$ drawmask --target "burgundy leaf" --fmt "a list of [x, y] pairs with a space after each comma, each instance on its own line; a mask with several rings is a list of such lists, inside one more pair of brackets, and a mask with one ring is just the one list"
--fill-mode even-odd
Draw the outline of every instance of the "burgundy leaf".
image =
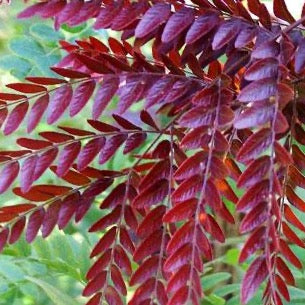
[[92, 111], [92, 115], [93, 119], [97, 120], [107, 106], [113, 96], [116, 92], [118, 88], [119, 83], [119, 79], [117, 78], [106, 78], [97, 92], [95, 97], [93, 106]]
[[37, 99], [31, 109], [29, 113], [28, 121], [27, 130], [29, 133], [34, 130], [40, 121], [48, 106], [49, 102], [49, 96], [50, 95], [46, 94]]
[[4, 193], [10, 186], [13, 183], [19, 172], [19, 163], [16, 161], [14, 161], [9, 163], [1, 170], [0, 175], [0, 194]]
[[78, 170], [82, 170], [86, 168], [93, 160], [101, 150], [103, 147], [105, 143], [105, 138], [103, 137], [99, 137], [91, 140], [83, 147], [78, 156], [77, 166]]
[[214, 29], [215, 26], [217, 26], [219, 18], [217, 13], [212, 12], [207, 12], [207, 13], [200, 16], [196, 19], [188, 31], [186, 37], [186, 44], [189, 44], [193, 43], [203, 36], [209, 32]]
[[52, 124], [58, 120], [63, 114], [69, 105], [72, 98], [73, 93], [72, 89], [70, 85], [65, 85], [56, 90], [54, 94], [51, 98], [47, 111], [47, 120], [48, 124]]
[[20, 172], [20, 185], [23, 192], [26, 193], [30, 188], [35, 179], [35, 170], [37, 162], [39, 158], [37, 155], [34, 155], [27, 158], [26, 158], [22, 164]]
[[217, 50], [220, 49], [229, 43], [236, 37], [240, 30], [240, 24], [238, 21], [232, 20], [234, 21], [226, 21], [221, 24], [216, 33], [213, 40], [212, 45], [213, 50]]
[[69, 169], [75, 161], [80, 151], [81, 147], [81, 143], [78, 141], [67, 145], [64, 148], [60, 153], [58, 159], [57, 175], [61, 177], [62, 176], [66, 174]]
[[165, 3], [158, 3], [154, 5], [146, 12], [137, 26], [135, 32], [135, 36], [138, 38], [142, 38], [144, 37], [156, 29], [161, 24], [165, 22], [169, 17], [171, 12], [170, 7], [170, 5]]
[[90, 80], [92, 81], [85, 82], [79, 85], [75, 90], [72, 99], [70, 103], [70, 116], [74, 116], [81, 111], [88, 101], [93, 93], [93, 92], [95, 88], [95, 81]]
[[176, 37], [193, 22], [194, 19], [193, 10], [185, 7], [179, 10], [170, 17], [163, 31], [161, 39], [163, 43], [166, 43], [172, 40]]
[[26, 235], [26, 239], [28, 243], [30, 243], [35, 239], [42, 224], [44, 219], [45, 214], [45, 210], [43, 208], [39, 208], [39, 209], [33, 212], [29, 218], [27, 226]]
[[16, 130], [17, 130], [24, 118], [27, 112], [29, 105], [30, 104], [26, 101], [19, 104], [14, 108], [8, 116], [7, 120], [4, 127], [4, 131], [3, 131], [6, 136], [12, 133]]
[[266, 262], [266, 258], [263, 256], [256, 258], [254, 262], [251, 264], [246, 273], [244, 277], [242, 282], [241, 295], [241, 300], [243, 304], [246, 304], [253, 296], [257, 290], [260, 284], [264, 281], [267, 276], [268, 272]]

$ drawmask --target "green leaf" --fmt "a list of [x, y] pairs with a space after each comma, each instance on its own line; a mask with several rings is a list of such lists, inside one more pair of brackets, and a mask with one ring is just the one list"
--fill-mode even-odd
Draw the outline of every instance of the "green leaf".
[[208, 275], [202, 277], [201, 282], [205, 291], [210, 289], [212, 288], [221, 282], [225, 281], [231, 278], [231, 274], [227, 272], [219, 272], [219, 273]]
[[214, 292], [217, 296], [223, 297], [229, 294], [238, 292], [240, 289], [240, 284], [229, 284], [224, 286], [216, 288]]
[[69, 25], [63, 24], [61, 28], [65, 31], [73, 34], [78, 33], [84, 30], [87, 26], [87, 24], [86, 23], [82, 23], [82, 24], [77, 26], [71, 27], [67, 26]]
[[29, 60], [33, 60], [35, 57], [44, 56], [45, 52], [43, 48], [39, 43], [32, 39], [27, 37], [17, 37], [12, 39], [9, 45], [10, 49], [17, 55], [21, 57]]
[[53, 302], [57, 305], [80, 305], [80, 303], [75, 300], [68, 295], [64, 293], [57, 288], [44, 281], [43, 280], [27, 276], [26, 279], [31, 282], [36, 284], [38, 286], [44, 290], [44, 291]]
[[56, 32], [52, 27], [47, 25], [43, 23], [36, 23], [30, 27], [30, 33], [35, 37], [38, 39], [42, 40], [49, 43], [52, 42], [56, 42], [60, 39], [63, 39], [64, 37], [60, 32]]
[[225, 299], [222, 298], [217, 296], [218, 295], [208, 295], [210, 296], [206, 296], [203, 301], [202, 305], [225, 305], [226, 302]]
[[24, 279], [25, 275], [21, 268], [19, 267], [8, 259], [3, 259], [2, 257], [0, 260], [0, 266], [1, 266], [0, 270], [0, 274], [4, 276], [3, 277], [7, 278], [10, 282], [14, 282], [21, 281]]
[[225, 259], [227, 264], [235, 266], [238, 265], [238, 261], [240, 252], [239, 249], [231, 249], [229, 250], [228, 250], [226, 254], [226, 258]]
[[305, 300], [305, 291], [302, 289], [297, 288], [292, 286], [289, 286], [289, 291], [291, 299], [292, 300], [297, 301], [301, 300]]

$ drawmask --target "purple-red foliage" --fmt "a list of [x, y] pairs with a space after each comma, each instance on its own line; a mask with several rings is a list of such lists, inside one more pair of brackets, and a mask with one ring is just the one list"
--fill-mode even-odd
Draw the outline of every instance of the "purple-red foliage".
[[[288, 285], [294, 285], [294, 278], [286, 263], [302, 268], [301, 262], [289, 245], [305, 246], [293, 228], [305, 230], [294, 209], [305, 212], [305, 203], [297, 193], [297, 188], [305, 188], [305, 157], [304, 153], [305, 137], [305, 39], [302, 33], [305, 16], [296, 21], [289, 12], [283, 0], [273, 0], [273, 16], [259, 0], [248, 0], [248, 8], [240, 1], [229, 0], [155, 1], [50, 0], [36, 3], [19, 14], [20, 18], [32, 17], [53, 18], [57, 29], [62, 23], [73, 27], [93, 17], [95, 29], [110, 29], [121, 32], [121, 39], [109, 38], [108, 45], [93, 37], [70, 44], [64, 41], [59, 42], [68, 55], [53, 70], [59, 78], [27, 77], [28, 82], [7, 85], [18, 93], [0, 93], [0, 123], [5, 136], [13, 133], [25, 119], [30, 133], [45, 116], [48, 124], [56, 123], [66, 113], [75, 116], [92, 100], [92, 116], [84, 129], [59, 126], [59, 132], [42, 132], [37, 140], [26, 136], [17, 140], [18, 151], [0, 151], [0, 194], [6, 192], [18, 177], [20, 187], [12, 188], [15, 195], [24, 199], [24, 204], [0, 207], [0, 248], [17, 241], [25, 228], [27, 241], [32, 242], [40, 229], [45, 238], [57, 224], [62, 230], [72, 218], [80, 222], [96, 197], [103, 192], [107, 194], [100, 207], [108, 212], [89, 228], [90, 232], [104, 231], [103, 235], [90, 254], [95, 260], [87, 275], [88, 282], [82, 294], [90, 299], [86, 305], [98, 305], [103, 300], [112, 305], [121, 305], [127, 293], [127, 285], [135, 288], [128, 305], [160, 304], [164, 305], [199, 304], [203, 294], [200, 277], [204, 269], [204, 262], [213, 259], [213, 245], [218, 242], [225, 243], [225, 233], [220, 224], [240, 221], [240, 234], [248, 234], [239, 258], [240, 263], [253, 258], [242, 282], [241, 300], [244, 305], [251, 299], [262, 282], [266, 282], [262, 303], [281, 305], [283, 299], [289, 301]], [[122, 146], [123, 155], [132, 153], [134, 164], [119, 171], [103, 170], [91, 165], [95, 159], [101, 165], [109, 161]], [[49, 168], [66, 183], [62, 185], [41, 185], [34, 183]], [[119, 97], [115, 113], [110, 117], [104, 114], [114, 94]], [[130, 108], [141, 100], [144, 110], [131, 116]], [[244, 193], [238, 198], [231, 187], [234, 182]], [[151, 58], [144, 57], [142, 48], [151, 45]], [[228, 200], [235, 204], [237, 210], [232, 214], [227, 206]], [[167, 123], [158, 124], [161, 114]], [[147, 148], [133, 152], [147, 142]]]

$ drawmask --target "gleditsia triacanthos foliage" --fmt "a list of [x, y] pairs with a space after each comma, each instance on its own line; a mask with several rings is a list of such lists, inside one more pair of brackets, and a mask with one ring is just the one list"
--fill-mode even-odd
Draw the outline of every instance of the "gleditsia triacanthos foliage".
[[[0, 248], [16, 242], [24, 230], [27, 242], [32, 242], [40, 230], [43, 237], [47, 237], [56, 225], [62, 230], [73, 219], [80, 222], [98, 195], [104, 194], [105, 199], [99, 204], [105, 215], [90, 227], [89, 232], [105, 232], [91, 251], [92, 266], [88, 272], [83, 296], [88, 297], [87, 305], [109, 304], [120, 305], [126, 302], [127, 290], [134, 291], [127, 301], [129, 305], [165, 305], [200, 304], [205, 283], [201, 281], [205, 262], [213, 260], [215, 245], [226, 242], [226, 232], [221, 226], [239, 222], [239, 234], [246, 236], [238, 262], [248, 262], [241, 289], [241, 303], [247, 304], [259, 287], [263, 287], [262, 304], [279, 305], [290, 299], [287, 285], [294, 285], [295, 280], [290, 267], [302, 268], [301, 262], [292, 249], [291, 244], [305, 248], [305, 244], [295, 229], [305, 231], [305, 226], [297, 216], [305, 210], [305, 204], [300, 194], [300, 188], [305, 188], [305, 154], [305, 40], [303, 33], [305, 9], [300, 20], [294, 19], [283, 0], [273, 0], [273, 16], [259, 0], [240, 1], [236, 0], [149, 1], [109, 0], [52, 0], [37, 2], [19, 14], [20, 19], [35, 16], [53, 19], [56, 30], [64, 23], [71, 27], [92, 19], [94, 29], [111, 29], [121, 39], [109, 38], [106, 44], [94, 37], [69, 43], [64, 41], [58, 42], [67, 55], [52, 69], [59, 77], [28, 77], [26, 83], [15, 83], [7, 85], [12, 91], [0, 94], [0, 121], [4, 135], [9, 137], [26, 119], [27, 133], [33, 132], [40, 121], [58, 125], [58, 131], [41, 132], [38, 139], [27, 134], [17, 140], [15, 151], [0, 151], [0, 194], [6, 192], [18, 177], [18, 186], [12, 189], [15, 196], [23, 198], [25, 203], [0, 207]], [[88, 102], [93, 112], [86, 127], [72, 128], [58, 123], [64, 113], [76, 118]], [[133, 165], [116, 171], [101, 169], [121, 147], [123, 156], [128, 154], [133, 160]], [[63, 182], [59, 185], [42, 185], [35, 182], [48, 168]], [[113, 112], [106, 110], [114, 96], [119, 98]], [[130, 111], [136, 102], [144, 107], [139, 111]], [[241, 192], [242, 196], [236, 196], [236, 186]], [[143, 48], [150, 53], [143, 55]]]

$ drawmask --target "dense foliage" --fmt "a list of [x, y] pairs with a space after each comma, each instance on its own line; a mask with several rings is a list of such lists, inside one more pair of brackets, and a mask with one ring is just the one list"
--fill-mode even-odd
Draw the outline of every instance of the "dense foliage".
[[[88, 298], [87, 305], [124, 305], [128, 290], [133, 294], [127, 298], [130, 305], [150, 305], [199, 304], [210, 281], [201, 275], [206, 272], [207, 262], [220, 254], [219, 243], [226, 245], [226, 237], [245, 236], [239, 256], [239, 264], [248, 263], [241, 285], [241, 302], [246, 305], [262, 285], [262, 303], [279, 305], [291, 300], [288, 285], [295, 285], [294, 269], [303, 267], [294, 246], [305, 248], [301, 233], [305, 228], [301, 219], [305, 206], [300, 190], [305, 188], [305, 150], [305, 39], [302, 34], [305, 23], [305, 7], [301, 19], [296, 21], [287, 8], [284, 0], [273, 0], [273, 16], [259, 0], [239, 1], [231, 0], [153, 1], [51, 0], [36, 3], [19, 14], [19, 18], [33, 17], [53, 18], [56, 30], [64, 24], [72, 28], [94, 18], [93, 29], [111, 29], [107, 44], [92, 36], [72, 42], [58, 41], [67, 54], [52, 70], [52, 77], [30, 76], [25, 83], [13, 83], [6, 86], [14, 91], [0, 93], [0, 124], [5, 136], [12, 135], [26, 119], [27, 132], [16, 140], [18, 148], [0, 152], [0, 194], [12, 191], [19, 204], [0, 207], [0, 249], [18, 241], [24, 230], [27, 243], [33, 242], [39, 231], [44, 238], [48, 237], [56, 226], [63, 230], [73, 218], [80, 223], [97, 198], [101, 211], [100, 218], [88, 228], [90, 232], [103, 232], [90, 254], [93, 262], [86, 275], [87, 282], [82, 295]], [[79, 115], [89, 107], [92, 113], [85, 126], [73, 127], [60, 124], [57, 130], [39, 132], [39, 138], [30, 135], [42, 120], [49, 125], [57, 124], [66, 113], [78, 120]], [[57, 185], [38, 182], [48, 169], [59, 179]], [[112, 169], [105, 167], [116, 154], [120, 159], [129, 158], [127, 163], [114, 162]], [[226, 295], [231, 295], [236, 287], [231, 286]], [[115, 32], [120, 32], [120, 40], [116, 39]], [[18, 177], [18, 186], [12, 185]]]

